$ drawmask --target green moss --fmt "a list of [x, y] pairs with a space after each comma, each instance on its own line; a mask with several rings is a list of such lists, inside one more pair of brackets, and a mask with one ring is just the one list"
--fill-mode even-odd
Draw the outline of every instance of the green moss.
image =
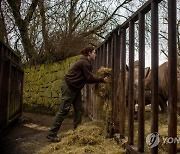
[[51, 93], [53, 98], [58, 98], [59, 97], [59, 93], [56, 92], [58, 91], [52, 91]]
[[43, 71], [45, 70], [45, 67], [43, 63], [41, 66], [40, 64], [40, 69], [38, 70]]
[[60, 93], [60, 88], [62, 81], [63, 80], [57, 80], [53, 82], [51, 86], [52, 86], [51, 89], [53, 91], [59, 91]]
[[[45, 64], [34, 66], [28, 67], [28, 66], [24, 68], [24, 87], [23, 98], [24, 106], [28, 106], [28, 110], [43, 112], [41, 110], [52, 110], [53, 114], [59, 107], [59, 105], [61, 94], [60, 87], [65, 74], [68, 70], [71, 65], [78, 59], [79, 59], [79, 56], [75, 56], [77, 57], [72, 57], [67, 59], [64, 61], [52, 64]], [[46, 114], [46, 112], [48, 113], [49, 112], [45, 111]]]

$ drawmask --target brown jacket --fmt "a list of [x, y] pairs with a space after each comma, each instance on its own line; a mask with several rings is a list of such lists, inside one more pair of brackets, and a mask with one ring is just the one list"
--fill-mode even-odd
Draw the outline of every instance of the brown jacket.
[[91, 63], [86, 56], [83, 56], [76, 62], [75, 63], [65, 76], [65, 80], [68, 86], [74, 89], [82, 89], [86, 83], [97, 83], [104, 82], [103, 78], [97, 78], [93, 75], [92, 70], [92, 65]]

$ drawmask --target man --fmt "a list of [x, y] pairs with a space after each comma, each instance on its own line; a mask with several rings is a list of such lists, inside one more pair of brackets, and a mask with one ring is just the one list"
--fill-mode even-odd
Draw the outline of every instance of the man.
[[82, 121], [83, 107], [81, 99], [81, 90], [84, 86], [87, 83], [91, 84], [96, 83], [100, 83], [107, 82], [107, 77], [103, 78], [97, 78], [93, 75], [92, 70], [92, 66], [91, 61], [95, 59], [96, 55], [95, 51], [93, 47], [87, 47], [81, 51], [82, 56], [70, 69], [66, 75], [61, 87], [62, 94], [59, 111], [57, 112], [53, 123], [48, 135], [46, 136], [50, 141], [55, 142], [59, 142], [60, 140], [57, 135], [58, 132], [64, 119], [67, 115], [70, 109], [71, 105], [72, 104], [73, 104], [74, 110], [74, 129], [78, 128], [77, 127], [81, 122]]

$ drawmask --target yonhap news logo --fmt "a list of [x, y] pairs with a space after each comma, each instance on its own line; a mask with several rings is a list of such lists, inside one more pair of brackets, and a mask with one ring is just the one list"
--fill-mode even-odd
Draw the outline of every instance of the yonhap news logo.
[[[158, 133], [156, 132], [152, 133], [150, 133], [146, 138], [146, 142], [149, 148], [153, 148], [157, 146], [158, 145], [160, 141], [160, 137]], [[169, 137], [165, 136], [167, 137], [163, 136], [165, 137], [161, 137], [161, 140], [162, 144], [172, 144], [176, 143], [179, 144], [180, 142], [180, 138], [178, 137]]]
[[146, 138], [146, 142], [150, 149], [151, 148], [156, 147], [159, 143], [160, 141], [159, 134], [156, 132], [149, 134]]

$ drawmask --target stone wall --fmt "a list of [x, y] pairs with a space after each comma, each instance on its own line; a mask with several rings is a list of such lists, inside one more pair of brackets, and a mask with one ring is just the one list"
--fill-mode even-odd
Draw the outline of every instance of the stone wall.
[[23, 104], [23, 108], [26, 110], [49, 113], [55, 113], [57, 110], [59, 106], [61, 94], [60, 89], [62, 80], [63, 80], [65, 74], [73, 63], [79, 58], [78, 56], [76, 57], [72, 57], [62, 62], [50, 64], [46, 64], [34, 66], [29, 66], [25, 68], [24, 69], [24, 83]]

